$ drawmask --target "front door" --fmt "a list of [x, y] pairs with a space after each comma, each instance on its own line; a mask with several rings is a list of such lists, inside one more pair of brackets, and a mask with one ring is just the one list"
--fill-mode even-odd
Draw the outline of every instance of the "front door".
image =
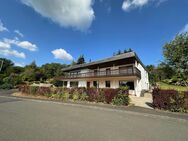
[[90, 88], [90, 82], [87, 82], [87, 88]]

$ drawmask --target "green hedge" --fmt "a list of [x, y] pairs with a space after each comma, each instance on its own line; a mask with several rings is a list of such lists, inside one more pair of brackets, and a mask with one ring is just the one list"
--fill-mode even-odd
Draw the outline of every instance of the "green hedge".
[[45, 96], [49, 98], [64, 100], [68, 100], [70, 99], [76, 101], [76, 100], [85, 101], [96, 102], [111, 103], [115, 105], [128, 105], [129, 103], [128, 89], [127, 88], [111, 89], [107, 88], [103, 89], [91, 88], [85, 89], [87, 88], [56, 88], [46, 87], [30, 86], [24, 85], [19, 87], [19, 91], [26, 94], [33, 95], [40, 95]]

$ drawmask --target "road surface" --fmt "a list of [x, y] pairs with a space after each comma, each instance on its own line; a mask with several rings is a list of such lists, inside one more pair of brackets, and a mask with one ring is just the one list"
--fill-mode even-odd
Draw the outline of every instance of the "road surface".
[[62, 103], [56, 102], [44, 101], [28, 99], [24, 99], [11, 97], [4, 95], [0, 95], [0, 140], [3, 141], [184, 141], [188, 140], [188, 120], [184, 119], [173, 118], [165, 116], [142, 113], [129, 111], [125, 111], [106, 108], [88, 106], [69, 104]]

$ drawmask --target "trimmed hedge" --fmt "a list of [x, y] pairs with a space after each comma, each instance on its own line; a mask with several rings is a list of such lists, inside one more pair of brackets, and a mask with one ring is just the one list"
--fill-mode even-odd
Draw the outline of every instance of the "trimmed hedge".
[[[119, 89], [101, 88], [100, 89], [94, 88], [87, 88], [87, 89], [83, 87], [84, 88], [56, 88], [46, 87], [30, 86], [24, 85], [19, 87], [19, 91], [25, 94], [33, 95], [37, 95], [46, 96], [50, 98], [66, 100], [68, 99], [77, 100], [82, 100], [93, 102], [99, 102], [108, 103], [106, 104], [112, 103], [113, 100], [114, 99], [116, 98], [116, 102], [118, 98], [122, 99], [121, 95], [120, 97], [116, 96], [122, 94], [128, 97], [123, 99], [125, 99], [122, 104], [121, 105], [126, 105], [130, 104], [129, 103], [128, 89], [119, 88]], [[117, 104], [114, 102], [113, 102], [115, 105], [120, 105], [118, 102], [118, 104]], [[124, 101], [126, 100], [127, 98], [127, 101]]]
[[154, 108], [156, 108], [165, 110], [169, 110], [173, 112], [187, 112], [188, 110], [188, 92], [179, 92], [175, 90], [162, 90], [158, 88], [155, 88], [153, 91], [153, 95], [152, 93], [153, 99], [153, 104]]

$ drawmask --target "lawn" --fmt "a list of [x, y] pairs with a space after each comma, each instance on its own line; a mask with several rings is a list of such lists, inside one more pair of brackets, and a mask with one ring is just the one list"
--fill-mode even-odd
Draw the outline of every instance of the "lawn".
[[159, 88], [164, 89], [173, 89], [179, 91], [188, 91], [188, 87], [179, 86], [171, 85], [161, 82], [156, 83], [159, 85]]

